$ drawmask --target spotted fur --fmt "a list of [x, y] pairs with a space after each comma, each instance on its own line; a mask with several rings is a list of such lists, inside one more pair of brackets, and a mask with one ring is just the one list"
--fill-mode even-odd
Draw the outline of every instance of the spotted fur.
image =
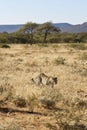
[[57, 77], [53, 77], [45, 75], [44, 73], [40, 73], [39, 75], [34, 78], [32, 78], [32, 82], [36, 84], [37, 85], [47, 86], [54, 87], [55, 84], [57, 84]]

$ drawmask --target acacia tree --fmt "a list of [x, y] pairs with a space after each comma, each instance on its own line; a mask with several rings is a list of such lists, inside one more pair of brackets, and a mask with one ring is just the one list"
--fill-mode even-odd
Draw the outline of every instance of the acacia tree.
[[44, 34], [44, 38], [43, 41], [44, 43], [48, 40], [47, 39], [48, 34], [55, 33], [59, 33], [60, 31], [60, 29], [56, 27], [50, 22], [45, 22], [47, 23], [44, 23], [40, 25], [39, 26], [37, 29], [37, 31], [39, 31]]
[[18, 31], [28, 36], [29, 41], [31, 45], [32, 45], [32, 44], [34, 41], [33, 36], [34, 38], [34, 34], [36, 30], [36, 29], [38, 26], [38, 24], [36, 23], [29, 22], [27, 23]]

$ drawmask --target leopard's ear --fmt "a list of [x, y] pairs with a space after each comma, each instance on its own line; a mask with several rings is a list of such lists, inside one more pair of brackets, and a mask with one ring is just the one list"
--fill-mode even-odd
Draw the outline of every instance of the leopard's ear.
[[53, 79], [56, 85], [58, 82], [58, 81], [57, 77], [54, 77]]

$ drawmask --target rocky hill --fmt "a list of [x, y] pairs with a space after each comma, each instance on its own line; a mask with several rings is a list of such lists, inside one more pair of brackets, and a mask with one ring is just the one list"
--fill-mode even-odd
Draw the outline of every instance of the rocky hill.
[[22, 26], [23, 28], [23, 24], [18, 24], [20, 25], [0, 25], [0, 32], [6, 32], [10, 33], [18, 31]]
[[87, 22], [86, 22], [82, 24], [73, 25], [68, 23], [58, 23], [54, 24], [55, 26], [60, 28], [62, 32], [74, 33], [87, 32]]
[[[73, 25], [68, 23], [53, 23], [54, 25], [55, 26], [61, 29], [61, 32], [74, 33], [87, 32], [87, 22], [86, 22], [82, 24]], [[6, 32], [10, 33], [18, 31], [20, 28], [24, 26], [24, 24], [20, 24], [18, 25], [0, 25], [0, 32]]]

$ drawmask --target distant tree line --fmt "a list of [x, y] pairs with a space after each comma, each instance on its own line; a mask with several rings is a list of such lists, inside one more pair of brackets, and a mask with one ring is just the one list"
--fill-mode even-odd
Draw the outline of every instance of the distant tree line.
[[42, 24], [32, 23], [33, 22], [29, 22], [25, 24], [21, 29], [16, 32], [12, 33], [8, 33], [6, 32], [0, 33], [0, 43], [21, 43], [25, 44], [27, 43], [31, 44], [40, 43], [82, 43], [80, 42], [85, 43], [87, 42], [87, 33], [61, 33], [61, 30], [60, 29], [55, 27], [51, 22], [47, 22]]

